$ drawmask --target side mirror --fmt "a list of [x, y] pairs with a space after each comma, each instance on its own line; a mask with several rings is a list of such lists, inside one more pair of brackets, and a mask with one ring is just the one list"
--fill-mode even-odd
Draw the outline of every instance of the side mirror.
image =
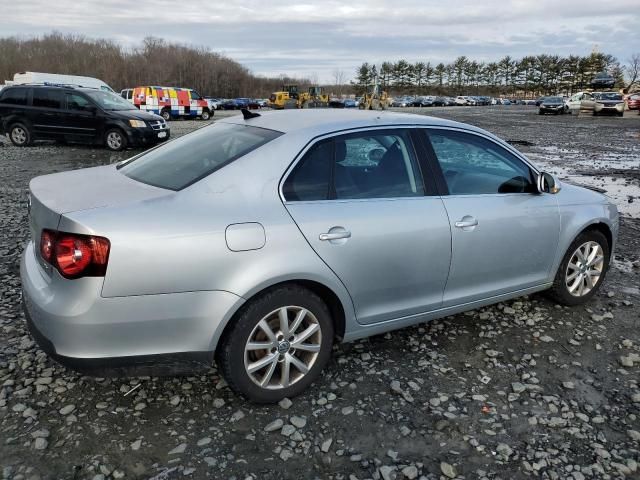
[[559, 181], [556, 177], [546, 172], [542, 172], [538, 174], [536, 184], [538, 193], [547, 193], [554, 194], [558, 193], [561, 189], [561, 185]]

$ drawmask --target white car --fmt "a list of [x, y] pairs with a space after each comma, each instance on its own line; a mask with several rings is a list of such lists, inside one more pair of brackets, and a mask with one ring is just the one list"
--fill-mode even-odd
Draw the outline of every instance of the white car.
[[456, 105], [467, 105], [468, 103], [468, 97], [464, 96], [457, 96], [456, 98], [455, 96], [455, 101]]
[[570, 110], [588, 110], [593, 111], [595, 103], [594, 95], [589, 92], [581, 92], [576, 93], [569, 98], [567, 104]]

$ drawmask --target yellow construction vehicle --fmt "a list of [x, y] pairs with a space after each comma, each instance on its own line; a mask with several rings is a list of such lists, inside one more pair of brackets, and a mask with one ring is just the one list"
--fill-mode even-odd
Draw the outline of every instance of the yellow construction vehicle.
[[298, 108], [298, 89], [297, 85], [284, 85], [280, 92], [278, 91], [271, 94], [268, 105], [272, 108], [277, 109], [287, 109]]
[[282, 90], [271, 94], [268, 105], [272, 108], [277, 109], [309, 108], [328, 107], [329, 96], [322, 93], [322, 87], [316, 86], [309, 87], [307, 92], [299, 93], [297, 85], [283, 85]]
[[328, 107], [329, 101], [329, 95], [323, 93], [322, 87], [316, 86], [310, 86], [307, 92], [302, 93], [299, 97], [299, 108], [324, 108]]
[[382, 90], [378, 84], [368, 86], [366, 92], [363, 96], [359, 104], [359, 109], [364, 110], [386, 110], [390, 105], [390, 99], [386, 91]]

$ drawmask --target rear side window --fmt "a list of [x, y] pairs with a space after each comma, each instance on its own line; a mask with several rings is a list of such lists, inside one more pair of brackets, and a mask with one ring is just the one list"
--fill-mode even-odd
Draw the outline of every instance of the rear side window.
[[32, 106], [37, 107], [56, 109], [62, 109], [63, 92], [59, 90], [46, 89], [34, 88], [33, 95]]
[[424, 196], [424, 184], [407, 130], [371, 131], [338, 136], [315, 145], [309, 150], [296, 166], [283, 185], [283, 195], [287, 201], [306, 201], [335, 199], [339, 200], [393, 198], [419, 196]]
[[258, 148], [283, 134], [272, 130], [243, 125], [218, 123], [172, 141], [165, 145], [135, 158], [119, 167], [122, 173], [135, 180], [158, 187], [174, 190], [180, 190], [194, 183], [226, 165]]
[[27, 105], [28, 89], [24, 88], [12, 88], [10, 89], [4, 90], [0, 96], [0, 103], [15, 105]]

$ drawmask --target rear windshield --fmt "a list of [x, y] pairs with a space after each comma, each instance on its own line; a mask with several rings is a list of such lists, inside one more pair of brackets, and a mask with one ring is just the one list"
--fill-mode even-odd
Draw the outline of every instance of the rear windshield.
[[243, 125], [218, 123], [191, 133], [137, 157], [119, 167], [121, 172], [135, 180], [158, 187], [174, 190], [180, 190], [207, 176], [218, 169], [247, 154], [283, 134], [272, 130]]

